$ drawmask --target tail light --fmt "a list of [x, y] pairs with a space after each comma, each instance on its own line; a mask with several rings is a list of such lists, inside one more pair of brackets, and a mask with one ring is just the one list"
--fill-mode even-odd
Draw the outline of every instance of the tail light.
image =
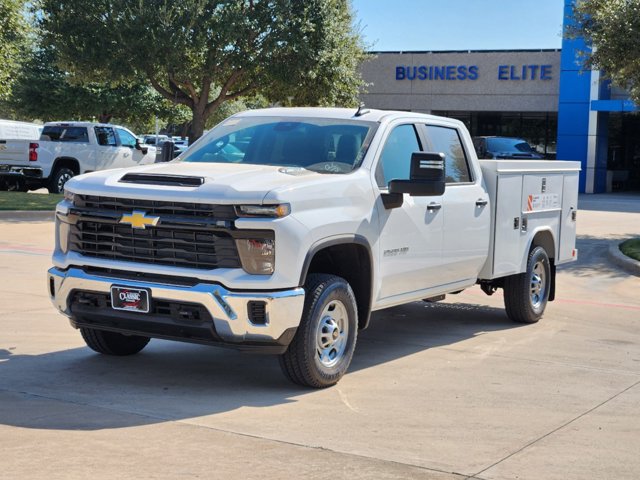
[[29, 143], [29, 161], [37, 161], [38, 159], [38, 154], [37, 149], [39, 148], [39, 144], [37, 143]]

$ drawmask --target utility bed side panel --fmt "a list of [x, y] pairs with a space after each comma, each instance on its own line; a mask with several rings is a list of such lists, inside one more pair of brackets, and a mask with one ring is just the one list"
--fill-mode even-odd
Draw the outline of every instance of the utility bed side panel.
[[521, 208], [516, 194], [522, 191], [523, 176], [519, 174], [508, 174], [497, 177], [498, 186], [495, 207], [495, 223], [494, 227], [495, 243], [490, 246], [491, 258], [493, 256], [492, 275], [497, 277], [517, 273], [520, 267], [520, 257], [524, 247], [523, 242], [524, 237], [520, 228]]
[[565, 174], [563, 178], [562, 217], [561, 221], [560, 244], [557, 264], [568, 262], [576, 259], [577, 251], [575, 248], [576, 238], [576, 226], [578, 194], [578, 172]]
[[[553, 237], [553, 247], [555, 254], [548, 252], [557, 263], [566, 259], [567, 254], [571, 257], [575, 244], [575, 224], [564, 226], [567, 218], [572, 216], [568, 210], [577, 200], [579, 163], [559, 161], [534, 161], [482, 160], [480, 163], [491, 202], [492, 216], [492, 230], [487, 260], [479, 275], [479, 279], [492, 279], [520, 273], [525, 270], [529, 248], [536, 234], [545, 231]], [[567, 228], [566, 243], [561, 238], [561, 228]], [[565, 191], [570, 199], [563, 201]]]

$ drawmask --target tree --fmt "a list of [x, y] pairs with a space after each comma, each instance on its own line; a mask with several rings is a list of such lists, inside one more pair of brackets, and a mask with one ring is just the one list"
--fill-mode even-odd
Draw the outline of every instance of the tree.
[[632, 99], [636, 104], [640, 105], [640, 0], [580, 0], [574, 7], [574, 16], [575, 24], [569, 31], [569, 35], [573, 37], [582, 37], [595, 48], [589, 52], [584, 52], [585, 68], [603, 70], [606, 76], [611, 79], [613, 83], [628, 90]]
[[172, 102], [188, 107], [192, 112], [192, 132], [194, 139], [201, 135], [207, 119], [226, 102], [259, 92], [270, 100], [293, 105], [355, 105], [362, 82], [357, 68], [365, 56], [359, 32], [354, 30], [349, 0], [187, 0], [176, 2], [157, 0], [43, 0], [41, 23], [47, 42], [56, 47], [63, 69], [85, 78], [98, 81], [127, 82], [133, 77], [144, 76], [159, 93]]
[[152, 127], [154, 114], [167, 119], [171, 115], [174, 108], [142, 80], [128, 84], [114, 86], [104, 83], [73, 83], [70, 75], [60, 70], [56, 65], [55, 51], [51, 47], [35, 49], [31, 54], [26, 54], [22, 69], [15, 78], [12, 95], [5, 104], [21, 118], [38, 119], [43, 121], [68, 120], [96, 120], [102, 122], [109, 122], [116, 118], [138, 132], [147, 131]]
[[24, 15], [24, 1], [18, 0], [2, 0], [0, 3], [0, 101], [9, 97], [14, 76], [20, 67], [20, 63], [25, 47], [28, 42], [28, 36], [29, 26]]

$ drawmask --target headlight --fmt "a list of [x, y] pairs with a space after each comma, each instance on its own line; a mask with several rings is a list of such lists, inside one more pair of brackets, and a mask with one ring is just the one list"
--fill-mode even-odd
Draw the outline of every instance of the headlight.
[[71, 203], [73, 206], [75, 199], [75, 195], [74, 193], [69, 191], [66, 189], [63, 190], [64, 198], [64, 199]]
[[249, 274], [268, 275], [273, 274], [275, 267], [275, 240], [264, 238], [250, 238], [246, 239], [236, 239], [236, 243], [243, 269]]
[[242, 205], [236, 206], [236, 212], [239, 217], [257, 217], [280, 218], [289, 215], [291, 210], [289, 204], [280, 204], [276, 205]]

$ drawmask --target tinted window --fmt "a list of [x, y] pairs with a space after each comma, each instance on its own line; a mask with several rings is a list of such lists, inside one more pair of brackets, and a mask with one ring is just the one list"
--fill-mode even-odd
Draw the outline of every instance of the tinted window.
[[83, 127], [47, 126], [45, 126], [42, 132], [41, 137], [42, 140], [47, 140], [65, 142], [88, 143], [88, 138], [87, 129]]
[[136, 144], [136, 139], [133, 135], [126, 131], [122, 129], [116, 129], [119, 137], [120, 137], [120, 141], [123, 146], [134, 148]]
[[323, 173], [347, 173], [358, 167], [364, 156], [368, 139], [375, 128], [374, 123], [349, 120], [313, 118], [238, 117], [229, 119], [218, 126], [206, 137], [188, 150], [183, 160], [189, 162], [234, 163], [300, 167]]
[[447, 183], [455, 183], [470, 182], [471, 178], [465, 153], [457, 130], [452, 128], [433, 126], [426, 126], [427, 139], [429, 143], [429, 150], [431, 151], [445, 154], [445, 174]]
[[111, 127], [94, 127], [97, 140], [98, 144], [102, 146], [117, 146], [117, 143], [114, 131]]
[[491, 152], [500, 153], [530, 153], [535, 152], [528, 143], [521, 139], [515, 138], [489, 138], [487, 141], [487, 150]]
[[410, 178], [410, 165], [412, 153], [417, 152], [421, 150], [415, 129], [413, 125], [403, 125], [395, 127], [387, 138], [381, 155], [379, 164], [382, 169], [382, 175], [376, 175], [379, 186], [383, 187], [387, 186], [390, 180], [397, 179], [405, 180]]

